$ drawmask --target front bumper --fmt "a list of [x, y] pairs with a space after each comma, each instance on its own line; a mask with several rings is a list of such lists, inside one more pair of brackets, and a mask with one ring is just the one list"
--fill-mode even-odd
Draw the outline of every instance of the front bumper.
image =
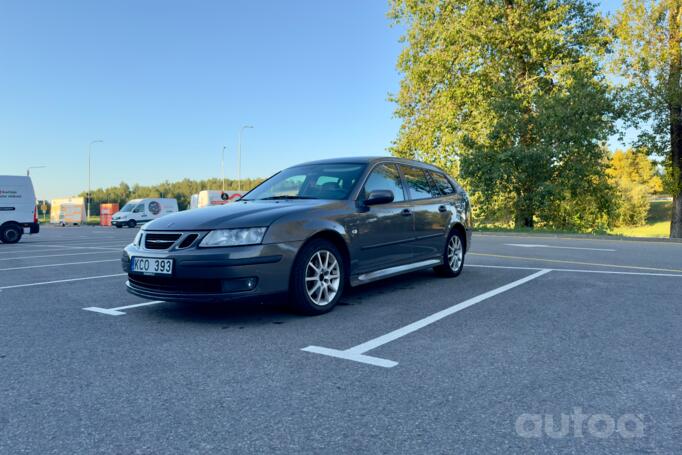
[[[297, 253], [303, 242], [288, 242], [284, 243], [233, 247], [209, 248], [191, 248], [184, 250], [159, 251], [146, 249], [132, 245], [125, 248], [122, 258], [122, 268], [129, 276], [126, 286], [128, 292], [138, 296], [154, 300], [187, 302], [210, 301], [225, 301], [286, 292], [288, 288], [291, 269]], [[130, 261], [133, 256], [173, 259], [173, 274], [169, 276], [153, 276], [130, 272]]]

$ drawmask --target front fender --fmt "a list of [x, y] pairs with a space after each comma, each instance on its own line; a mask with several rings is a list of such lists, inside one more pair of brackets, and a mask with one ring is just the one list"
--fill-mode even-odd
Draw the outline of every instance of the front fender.
[[337, 233], [344, 239], [347, 244], [350, 243], [350, 237], [343, 224], [336, 220], [325, 218], [289, 217], [278, 220], [269, 227], [263, 240], [263, 243], [278, 243], [296, 241], [304, 241], [318, 233], [324, 231], [332, 231]]

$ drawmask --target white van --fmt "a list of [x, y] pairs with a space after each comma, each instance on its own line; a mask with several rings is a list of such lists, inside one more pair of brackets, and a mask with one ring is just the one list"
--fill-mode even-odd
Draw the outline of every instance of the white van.
[[26, 228], [28, 228], [31, 235], [39, 232], [39, 227], [35, 195], [33, 185], [29, 176], [0, 176], [0, 241], [3, 243], [17, 243], [21, 238]]
[[135, 199], [130, 201], [122, 208], [112, 216], [111, 224], [119, 229], [125, 225], [132, 228], [139, 224], [144, 223], [178, 211], [178, 204], [176, 199], [166, 198], [145, 198], [143, 199]]

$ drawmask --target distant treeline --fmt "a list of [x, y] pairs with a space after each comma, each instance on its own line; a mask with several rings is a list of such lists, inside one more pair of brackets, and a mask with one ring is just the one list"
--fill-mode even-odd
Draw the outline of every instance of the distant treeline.
[[[144, 186], [137, 184], [130, 185], [122, 181], [118, 186], [93, 190], [92, 194], [91, 215], [99, 215], [99, 203], [118, 203], [121, 207], [131, 199], [153, 197], [173, 198], [177, 199], [180, 210], [185, 210], [190, 206], [191, 195], [203, 190], [222, 190], [222, 180], [218, 178], [204, 180], [197, 180], [185, 179], [175, 182], [165, 182], [155, 185]], [[262, 182], [264, 178], [242, 179], [241, 184], [242, 191], [246, 192]], [[225, 179], [225, 190], [238, 190], [238, 182], [235, 180]], [[82, 192], [78, 195], [85, 198], [88, 192]]]

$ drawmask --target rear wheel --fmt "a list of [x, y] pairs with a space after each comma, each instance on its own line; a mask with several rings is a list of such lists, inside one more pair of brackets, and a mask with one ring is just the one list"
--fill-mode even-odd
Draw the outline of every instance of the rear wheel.
[[130, 228], [134, 228], [136, 225], [137, 224], [136, 221], [131, 219], [132, 220], [128, 220], [127, 225]]
[[331, 310], [340, 300], [345, 285], [345, 270], [343, 256], [333, 243], [323, 239], [315, 239], [308, 243], [301, 249], [294, 263], [291, 279], [290, 294], [290, 303], [293, 309], [300, 313], [312, 315], [322, 314]]
[[10, 224], [0, 228], [0, 242], [8, 244], [13, 244], [19, 242], [23, 234], [23, 229], [19, 226], [15, 224]]
[[436, 267], [433, 269], [440, 275], [446, 277], [455, 277], [459, 275], [463, 269], [465, 256], [465, 240], [460, 231], [454, 230], [448, 236], [443, 255], [443, 264]]

